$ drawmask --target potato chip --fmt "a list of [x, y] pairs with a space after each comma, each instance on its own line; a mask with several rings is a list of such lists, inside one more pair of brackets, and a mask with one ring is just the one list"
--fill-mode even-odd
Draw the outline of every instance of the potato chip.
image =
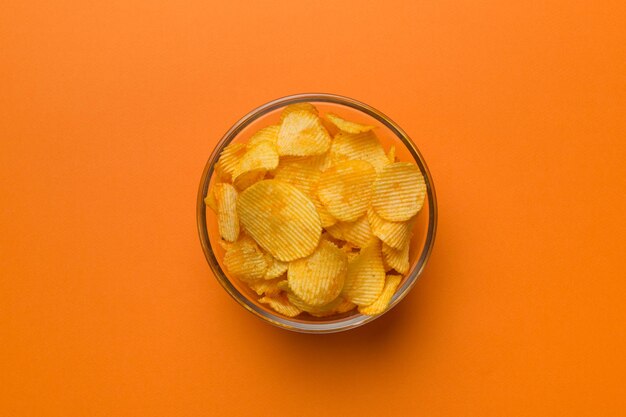
[[367, 315], [379, 315], [386, 311], [392, 298], [396, 291], [402, 279], [402, 277], [398, 275], [387, 275], [383, 290], [379, 297], [371, 304], [367, 306], [359, 306], [359, 313]]
[[302, 156], [311, 155], [319, 155], [324, 153], [329, 149], [331, 140], [330, 136], [322, 124], [318, 116], [308, 111], [297, 110], [291, 112], [284, 118], [279, 131], [277, 142], [278, 151], [281, 156], [286, 155]]
[[208, 189], [207, 195], [204, 199], [204, 202], [206, 206], [210, 208], [213, 212], [217, 213], [217, 203], [214, 192], [214, 184], [211, 184]]
[[338, 297], [328, 303], [324, 305], [318, 306], [312, 306], [308, 304], [291, 292], [287, 292], [287, 297], [291, 304], [295, 306], [300, 310], [308, 313], [315, 316], [320, 317], [328, 316], [334, 314], [336, 308], [342, 305], [345, 301], [345, 299], [341, 297]]
[[306, 102], [302, 102], [300, 103], [296, 103], [288, 105], [284, 108], [281, 114], [281, 122], [291, 113], [295, 111], [306, 111], [311, 113], [317, 116], [319, 113], [316, 107], [310, 103]]
[[220, 239], [219, 241], [218, 239], [218, 243], [223, 250], [226, 251], [230, 250], [233, 246], [234, 245], [232, 242], [228, 242], [224, 240]]
[[301, 191], [307, 195], [311, 195], [313, 186], [317, 183], [321, 174], [320, 170], [305, 158], [301, 160], [296, 160], [283, 163], [275, 170], [274, 179], [292, 184]]
[[420, 211], [424, 203], [426, 192], [426, 186], [422, 175], [418, 167], [408, 162], [398, 162], [385, 166], [376, 179], [373, 187], [374, 191], [372, 199], [372, 207], [376, 210], [377, 214], [385, 220], [399, 222], [408, 220]]
[[267, 304], [274, 310], [280, 314], [289, 317], [294, 317], [302, 312], [299, 308], [293, 305], [289, 300], [286, 295], [282, 294], [277, 294], [275, 295], [262, 297], [259, 301], [260, 303]]
[[361, 160], [369, 162], [374, 168], [376, 172], [380, 172], [384, 166], [388, 165], [389, 161], [379, 141], [373, 132], [367, 132], [356, 134], [350, 134], [341, 132], [335, 136], [331, 146], [330, 152], [332, 163], [337, 164], [344, 161], [351, 160]]
[[359, 252], [355, 252], [351, 251], [350, 252], [346, 252], [347, 260], [348, 258], [348, 263], [351, 263], [359, 254]]
[[286, 279], [282, 280], [281, 280], [277, 283], [277, 287], [282, 291], [287, 292], [291, 292], [291, 290]]
[[277, 143], [278, 133], [280, 129], [280, 125], [271, 125], [261, 129], [254, 134], [249, 140], [246, 146], [249, 149], [253, 147], [262, 142], [268, 142], [274, 145]]
[[279, 277], [288, 271], [289, 264], [281, 261], [273, 257], [269, 253], [265, 253], [266, 259], [268, 266], [264, 279], [271, 280]]
[[252, 185], [264, 179], [267, 171], [264, 169], [255, 170], [246, 172], [241, 174], [233, 181], [233, 185], [240, 191], [242, 191], [246, 189]]
[[264, 255], [254, 241], [249, 236], [242, 236], [238, 241], [233, 244], [231, 248], [227, 250], [223, 260], [225, 266], [228, 272], [234, 277], [246, 282], [250, 282], [263, 279], [267, 268], [267, 264]]
[[319, 216], [312, 201], [302, 192], [290, 184], [272, 179], [258, 182], [241, 193], [237, 201], [237, 210], [241, 224], [249, 235], [256, 240], [261, 247], [279, 260], [287, 262], [310, 255], [318, 245], [322, 230]]
[[384, 243], [383, 242], [382, 249], [383, 256], [385, 263], [394, 269], [398, 272], [402, 274], [408, 273], [410, 267], [409, 256], [410, 243], [410, 239], [404, 247], [400, 249], [396, 249]]
[[325, 228], [326, 232], [334, 239], [339, 241], [343, 241], [345, 240], [343, 236], [343, 230], [338, 224], [334, 224], [329, 226]]
[[382, 292], [385, 281], [385, 273], [382, 261], [381, 252], [381, 242], [376, 239], [368, 246], [362, 249], [359, 255], [355, 257], [353, 261], [348, 264], [348, 270], [342, 294], [346, 299], [358, 305], [368, 305], [374, 302]]
[[332, 232], [327, 227], [327, 231], [333, 235], [333, 232], [342, 239], [352, 244], [356, 247], [361, 248], [367, 246], [370, 242], [374, 235], [373, 234], [366, 214], [360, 217], [360, 218], [353, 222], [339, 222], [332, 226]]
[[288, 283], [293, 293], [307, 304], [313, 306], [320, 306], [328, 303], [337, 297], [342, 290], [347, 269], [347, 259], [345, 253], [328, 241], [322, 240], [318, 247], [310, 256], [290, 262], [288, 272]]
[[222, 150], [219, 160], [216, 165], [216, 173], [218, 174], [219, 178], [226, 182], [232, 182], [232, 175], [241, 157], [246, 152], [246, 145], [242, 143], [231, 143]]
[[328, 113], [326, 116], [329, 121], [330, 121], [342, 131], [348, 133], [354, 134], [371, 131], [375, 128], [375, 126], [367, 125], [363, 125], [355, 122], [351, 122], [344, 119], [332, 113]]
[[314, 204], [320, 219], [322, 227], [327, 228], [332, 226], [336, 224], [338, 220], [330, 214], [325, 206], [320, 201], [315, 188], [314, 188], [312, 192], [311, 199]]
[[378, 215], [374, 209], [370, 207], [368, 210], [367, 217], [373, 234], [386, 244], [397, 249], [402, 249], [406, 244], [410, 238], [415, 216], [408, 220], [403, 222], [391, 222], [384, 219]]
[[342, 314], [350, 311], [356, 307], [356, 304], [355, 304], [340, 296], [339, 299], [342, 301], [335, 307], [334, 312], [336, 314]]
[[332, 216], [342, 221], [355, 221], [365, 213], [370, 202], [372, 191], [372, 187], [376, 174], [372, 166], [367, 162], [359, 160], [347, 161], [333, 166], [327, 170], [321, 175], [317, 188], [317, 193], [320, 200], [324, 205]]
[[240, 176], [249, 172], [264, 170], [266, 171], [275, 169], [278, 165], [279, 161], [279, 157], [276, 145], [266, 141], [262, 141], [256, 145], [249, 148], [241, 157], [232, 174], [234, 184], [238, 182]]
[[226, 241], [233, 242], [237, 240], [240, 231], [238, 215], [236, 209], [236, 203], [238, 194], [235, 188], [231, 185], [227, 183], [217, 183], [214, 188], [214, 194], [217, 205], [217, 209], [218, 229], [221, 237]]
[[278, 282], [280, 282], [280, 279], [273, 279], [271, 280], [261, 280], [255, 281], [249, 284], [250, 288], [254, 291], [259, 295], [266, 295], [271, 296], [279, 294], [281, 290], [278, 286]]
[[391, 145], [391, 146], [387, 154], [387, 157], [390, 163], [394, 163], [396, 158], [396, 150], [395, 145]]
[[318, 308], [307, 312], [313, 316], [322, 318], [337, 314], [343, 314], [353, 309], [357, 306], [353, 303], [340, 296], [337, 299], [327, 305], [322, 309]]

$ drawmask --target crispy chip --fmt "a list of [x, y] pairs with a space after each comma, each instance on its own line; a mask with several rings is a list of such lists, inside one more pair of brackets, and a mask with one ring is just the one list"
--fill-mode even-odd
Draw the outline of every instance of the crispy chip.
[[337, 297], [342, 290], [347, 269], [347, 259], [345, 253], [328, 241], [322, 240], [316, 250], [308, 257], [293, 261], [289, 264], [288, 275], [288, 283], [293, 293], [307, 304], [313, 306], [320, 306], [328, 303]]
[[247, 144], [247, 148], [249, 149], [253, 147], [262, 142], [268, 142], [272, 144], [276, 145], [279, 131], [281, 125], [271, 125], [261, 129], [254, 134], [249, 140]]
[[266, 259], [268, 266], [264, 279], [271, 280], [279, 277], [284, 274], [288, 270], [289, 264], [281, 261], [273, 257], [269, 253], [265, 253]]
[[250, 282], [263, 279], [267, 268], [267, 264], [264, 255], [254, 241], [249, 236], [243, 236], [228, 249], [224, 257], [224, 264], [228, 272], [233, 276], [243, 281]]
[[277, 141], [278, 151], [281, 156], [286, 155], [302, 156], [311, 155], [319, 155], [324, 153], [329, 149], [331, 140], [330, 136], [322, 124], [318, 116], [308, 111], [296, 110], [288, 114], [282, 122]]
[[241, 157], [245, 153], [246, 145], [242, 143], [231, 143], [222, 150], [219, 160], [216, 165], [216, 173], [218, 174], [219, 178], [226, 182], [232, 181], [232, 175]]
[[382, 249], [383, 256], [385, 263], [398, 272], [402, 274], [408, 273], [410, 266], [409, 258], [410, 239], [404, 247], [400, 249], [396, 249], [384, 243], [383, 242]]
[[220, 239], [219, 241], [218, 239], [218, 243], [224, 251], [226, 251], [230, 250], [233, 246], [234, 245], [232, 242], [228, 242], [224, 240]]
[[344, 161], [351, 160], [361, 160], [369, 162], [377, 172], [381, 171], [383, 167], [390, 163], [380, 143], [372, 131], [356, 134], [350, 134], [341, 132], [334, 137], [330, 151], [331, 159], [333, 164], [337, 164]]
[[368, 306], [359, 306], [359, 313], [367, 315], [379, 315], [386, 311], [389, 305], [391, 299], [395, 293], [402, 279], [402, 277], [398, 275], [387, 275], [385, 284], [382, 292], [378, 298], [373, 303]]
[[317, 193], [320, 200], [324, 205], [332, 216], [342, 221], [355, 221], [365, 213], [370, 202], [372, 191], [372, 187], [376, 174], [372, 166], [368, 162], [357, 160], [352, 161], [346, 161], [333, 166], [324, 172], [321, 176], [317, 188]]
[[286, 279], [283, 279], [278, 282], [277, 286], [279, 289], [280, 290], [286, 292], [291, 292], [291, 290]]
[[343, 300], [335, 307], [334, 313], [337, 314], [342, 314], [350, 311], [356, 307], [356, 304], [355, 304], [340, 296], [339, 299]]
[[233, 242], [237, 240], [240, 231], [238, 215], [236, 209], [236, 203], [238, 194], [235, 188], [231, 185], [227, 183], [217, 183], [214, 188], [214, 194], [217, 206], [218, 229], [221, 237], [226, 241]]
[[340, 296], [337, 299], [330, 303], [322, 309], [316, 309], [312, 311], [308, 311], [309, 314], [316, 317], [326, 317], [337, 314], [342, 314], [348, 312], [357, 306], [353, 303]]
[[237, 184], [241, 176], [250, 172], [255, 172], [271, 170], [275, 169], [278, 165], [279, 161], [278, 151], [275, 145], [267, 141], [263, 141], [252, 147], [250, 147], [240, 159], [232, 174], [235, 184]]
[[283, 110], [281, 114], [281, 122], [291, 113], [295, 111], [307, 111], [317, 116], [319, 113], [316, 107], [310, 103], [306, 102], [302, 102], [300, 103], [296, 103], [286, 106]]
[[381, 242], [375, 239], [370, 246], [362, 249], [359, 255], [355, 257], [353, 261], [348, 264], [348, 270], [342, 294], [346, 299], [358, 305], [368, 305], [374, 302], [378, 297], [382, 291], [385, 280], [385, 273], [382, 261], [381, 252]]
[[378, 215], [374, 209], [369, 207], [367, 215], [372, 232], [382, 241], [393, 248], [402, 249], [406, 244], [410, 238], [415, 216], [408, 220], [403, 222], [391, 222], [384, 219]]
[[211, 184], [208, 189], [207, 195], [204, 200], [205, 205], [210, 208], [213, 212], [217, 213], [217, 202], [215, 196], [214, 190], [215, 184]]
[[353, 222], [339, 222], [332, 226], [332, 232], [328, 227], [327, 230], [334, 238], [333, 232], [342, 239], [352, 244], [356, 247], [361, 248], [368, 245], [374, 235], [373, 234], [366, 214], [360, 217], [360, 218]]
[[258, 169], [260, 170], [249, 171], [245, 173], [239, 175], [233, 184], [239, 191], [243, 191], [252, 185], [264, 179], [266, 174], [266, 170], [262, 169]]
[[314, 204], [320, 219], [322, 227], [327, 228], [332, 226], [337, 223], [337, 219], [330, 214], [325, 206], [320, 202], [319, 198], [315, 189], [314, 188], [311, 198]]
[[287, 297], [290, 302], [299, 309], [317, 317], [323, 317], [328, 316], [334, 314], [336, 308], [342, 305], [345, 301], [345, 299], [341, 297], [338, 297], [328, 303], [324, 305], [318, 306], [312, 306], [308, 304], [291, 292], [287, 292]]
[[396, 150], [395, 145], [391, 145], [391, 146], [387, 154], [387, 157], [390, 163], [394, 163], [396, 158]]
[[267, 304], [274, 310], [280, 314], [284, 315], [288, 317], [294, 317], [302, 312], [299, 308], [292, 304], [287, 297], [283, 294], [279, 294], [275, 295], [262, 297], [259, 301], [260, 303]]
[[313, 187], [318, 181], [321, 174], [321, 171], [306, 158], [299, 160], [295, 160], [281, 163], [274, 173], [274, 179], [289, 183], [293, 185], [305, 194], [310, 195]]
[[280, 282], [280, 279], [273, 279], [271, 280], [263, 280], [255, 281], [249, 284], [250, 288], [254, 291], [259, 295], [266, 295], [271, 296], [279, 294], [281, 290], [278, 286], [278, 282]]
[[385, 220], [399, 222], [408, 220], [420, 211], [424, 203], [426, 192], [426, 186], [422, 175], [418, 167], [408, 162], [398, 162], [388, 165], [380, 172], [374, 183], [374, 191], [372, 199], [372, 207], [376, 210], [377, 214]]
[[371, 131], [376, 127], [369, 125], [364, 125], [357, 123], [348, 121], [332, 113], [328, 113], [326, 116], [328, 119], [330, 121], [342, 131], [348, 133], [354, 134]]
[[306, 195], [290, 184], [275, 180], [264, 180], [253, 185], [241, 193], [237, 202], [237, 209], [240, 221], [247, 233], [258, 242], [261, 247], [279, 260], [287, 262], [310, 255], [314, 251], [318, 244], [322, 230], [320, 220], [314, 205]]

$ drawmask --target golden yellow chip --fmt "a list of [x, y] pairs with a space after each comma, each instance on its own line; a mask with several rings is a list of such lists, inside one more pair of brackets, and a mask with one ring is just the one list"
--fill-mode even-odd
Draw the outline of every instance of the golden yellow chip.
[[279, 166], [275, 171], [274, 175], [274, 179], [292, 184], [293, 185], [305, 194], [310, 195], [313, 187], [318, 181], [321, 174], [321, 171], [306, 158], [302, 159], [285, 162], [281, 162]]
[[259, 295], [266, 295], [271, 296], [279, 294], [281, 290], [278, 286], [278, 282], [280, 282], [280, 279], [273, 279], [271, 280], [261, 280], [255, 281], [249, 284], [250, 288], [254, 291]]
[[286, 106], [283, 110], [281, 114], [281, 122], [291, 113], [295, 111], [306, 111], [311, 113], [317, 116], [319, 113], [316, 107], [310, 103], [306, 102], [302, 102], [300, 103], [296, 103]]
[[356, 247], [361, 248], [367, 246], [374, 236], [371, 229], [368, 220], [367, 215], [360, 216], [360, 218], [353, 222], [339, 222], [332, 226], [332, 228], [327, 228], [327, 231], [334, 237], [333, 233], [340, 237], [340, 239], [344, 240]]
[[222, 150], [219, 160], [216, 165], [216, 172], [221, 180], [228, 182], [232, 181], [232, 175], [241, 158], [246, 150], [246, 145], [242, 143], [231, 143]]
[[426, 187], [424, 179], [418, 167], [408, 162], [398, 162], [385, 166], [376, 179], [373, 186], [374, 192], [372, 198], [372, 207], [376, 210], [377, 214], [385, 220], [399, 222], [408, 220], [420, 211], [424, 203], [426, 192]]
[[247, 148], [249, 149], [253, 147], [262, 142], [268, 142], [272, 144], [276, 145], [279, 131], [281, 125], [271, 125], [261, 129], [254, 134], [249, 140], [247, 144]]
[[289, 264], [281, 261], [273, 257], [268, 253], [266, 253], [266, 260], [268, 267], [264, 278], [267, 280], [271, 280], [279, 277], [288, 271]]
[[205, 205], [210, 208], [213, 212], [217, 213], [217, 202], [215, 197], [214, 190], [215, 184], [211, 184], [208, 189], [207, 195], [204, 200]]
[[383, 242], [382, 249], [383, 257], [387, 265], [394, 269], [398, 272], [402, 274], [408, 273], [410, 267], [409, 256], [410, 243], [410, 239], [404, 247], [400, 249], [396, 249], [384, 243]]
[[357, 306], [353, 303], [340, 296], [337, 299], [327, 305], [322, 309], [318, 308], [307, 312], [311, 315], [317, 317], [326, 317], [337, 314], [343, 314], [353, 309]]
[[394, 163], [396, 158], [396, 150], [395, 145], [391, 145], [391, 146], [387, 154], [387, 157], [390, 163]]
[[237, 240], [240, 231], [238, 215], [236, 209], [236, 203], [238, 194], [235, 188], [231, 185], [227, 183], [217, 183], [214, 188], [214, 194], [217, 205], [217, 211], [218, 229], [221, 237], [226, 241], [233, 242]]
[[334, 312], [336, 314], [342, 314], [350, 311], [356, 307], [356, 304], [355, 304], [340, 296], [341, 302], [335, 307]]
[[333, 300], [325, 305], [317, 306], [312, 306], [306, 303], [301, 299], [291, 292], [287, 292], [287, 297], [290, 303], [297, 307], [299, 310], [304, 311], [310, 314], [318, 317], [322, 317], [334, 314], [336, 308], [341, 305], [346, 300], [341, 297], [338, 297]]
[[294, 317], [303, 312], [297, 307], [290, 302], [286, 295], [282, 294], [274, 294], [276, 295], [262, 297], [259, 301], [260, 303], [267, 304], [275, 311], [285, 316], [290, 317]]
[[264, 255], [255, 242], [249, 236], [242, 236], [239, 240], [232, 245], [227, 251], [224, 257], [224, 264], [228, 272], [234, 277], [246, 282], [250, 282], [263, 279], [267, 268], [267, 264]]
[[372, 131], [356, 134], [350, 134], [341, 132], [334, 137], [330, 151], [331, 159], [333, 164], [337, 164], [349, 160], [361, 160], [369, 162], [377, 172], [381, 171], [383, 167], [390, 163], [380, 143]]
[[371, 304], [367, 306], [359, 306], [359, 313], [367, 315], [379, 315], [386, 311], [392, 298], [396, 291], [402, 279], [402, 277], [398, 275], [387, 275], [385, 284], [382, 292], [378, 298]]
[[278, 151], [281, 156], [286, 155], [300, 156], [313, 155], [319, 155], [324, 153], [329, 149], [331, 140], [330, 136], [322, 124], [318, 116], [308, 111], [297, 110], [291, 112], [284, 118], [279, 131], [277, 142]]
[[325, 231], [334, 239], [340, 241], [344, 241], [343, 232], [342, 228], [337, 224], [334, 224], [329, 226], [325, 227]]
[[246, 172], [241, 174], [233, 181], [233, 185], [240, 191], [242, 191], [246, 189], [252, 185], [264, 179], [267, 171], [264, 169], [255, 170]]
[[388, 221], [379, 216], [374, 209], [370, 207], [367, 214], [369, 224], [374, 235], [378, 237], [382, 241], [393, 248], [402, 249], [407, 243], [411, 236], [411, 231], [415, 220], [415, 216], [408, 220], [403, 222], [394, 222]]
[[266, 141], [262, 141], [256, 145], [249, 148], [241, 157], [232, 174], [234, 183], [237, 184], [240, 176], [254, 171], [257, 172], [263, 170], [274, 170], [278, 165], [279, 161], [279, 157], [276, 145]]
[[229, 250], [233, 247], [233, 243], [232, 242], [228, 242], [224, 240], [220, 239], [219, 241], [218, 239], [218, 243], [224, 251], [228, 251]]
[[332, 216], [341, 221], [354, 221], [366, 213], [372, 194], [372, 185], [376, 176], [374, 169], [368, 162], [357, 160], [352, 160], [343, 162], [333, 166], [322, 173], [317, 188], [317, 193], [320, 200], [324, 205]]
[[347, 259], [345, 253], [328, 241], [322, 240], [318, 247], [310, 256], [290, 262], [288, 272], [288, 283], [293, 293], [307, 304], [313, 306], [320, 306], [328, 303], [337, 297], [343, 288], [347, 267]]
[[282, 279], [284, 280], [280, 280], [277, 284], [278, 289], [285, 292], [291, 292], [291, 290], [286, 279]]
[[385, 273], [382, 261], [381, 250], [381, 242], [375, 239], [370, 246], [362, 249], [358, 256], [355, 257], [353, 261], [348, 264], [348, 270], [342, 294], [346, 299], [358, 305], [368, 305], [374, 302], [378, 297], [382, 291], [385, 281]]
[[312, 192], [311, 199], [315, 206], [321, 222], [322, 227], [327, 228], [332, 226], [336, 224], [338, 220], [330, 214], [325, 206], [320, 201], [315, 188], [314, 188]]
[[318, 245], [322, 230], [319, 216], [312, 201], [303, 193], [291, 184], [275, 180], [263, 180], [251, 186], [241, 193], [237, 201], [237, 209], [241, 225], [251, 237], [255, 239], [262, 248], [279, 260], [287, 262], [310, 255]]
[[376, 126], [367, 125], [363, 125], [355, 122], [351, 122], [344, 119], [332, 113], [328, 113], [326, 116], [334, 125], [342, 131], [348, 133], [354, 134], [366, 132], [373, 130]]

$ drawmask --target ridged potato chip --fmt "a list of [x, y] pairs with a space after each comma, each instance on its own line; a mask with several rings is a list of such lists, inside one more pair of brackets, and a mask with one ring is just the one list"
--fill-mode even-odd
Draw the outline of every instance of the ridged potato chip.
[[382, 261], [381, 250], [381, 242], [375, 239], [370, 246], [363, 248], [359, 254], [353, 261], [348, 264], [348, 270], [342, 294], [346, 299], [358, 305], [368, 305], [373, 303], [382, 292], [385, 281], [385, 273]]
[[313, 187], [315, 186], [319, 179], [321, 172], [317, 167], [307, 160], [308, 158], [286, 162], [285, 163], [281, 163], [274, 173], [274, 179], [292, 184], [301, 191], [307, 195], [311, 195]]
[[337, 297], [343, 288], [347, 267], [347, 259], [345, 253], [328, 241], [322, 240], [316, 250], [307, 257], [290, 262], [288, 272], [288, 283], [293, 293], [307, 304], [313, 306], [320, 306], [328, 303]]
[[407, 162], [398, 162], [385, 166], [376, 179], [373, 186], [372, 207], [376, 210], [377, 214], [385, 220], [399, 222], [408, 220], [420, 211], [424, 203], [426, 192], [426, 187], [424, 178], [417, 166]]
[[376, 128], [375, 126], [367, 125], [363, 125], [355, 122], [351, 122], [344, 119], [332, 113], [328, 113], [326, 116], [329, 121], [330, 121], [338, 128], [342, 131], [348, 133], [356, 134], [370, 131]]
[[204, 202], [206, 206], [210, 208], [213, 212], [217, 213], [217, 202], [215, 197], [214, 190], [215, 184], [211, 184], [208, 189], [207, 195], [204, 199]]
[[325, 231], [334, 239], [339, 241], [343, 241], [345, 240], [343, 236], [343, 230], [337, 223], [332, 225], [325, 227]]
[[282, 122], [279, 132], [277, 142], [278, 151], [281, 156], [286, 155], [302, 156], [311, 155], [319, 155], [324, 153], [329, 149], [331, 140], [330, 136], [322, 124], [318, 116], [308, 111], [297, 110], [289, 113]]
[[233, 185], [240, 191], [242, 191], [246, 189], [252, 185], [264, 179], [267, 171], [264, 169], [260, 169], [251, 171], [239, 174], [237, 178], [233, 181]]
[[409, 240], [404, 247], [400, 249], [396, 249], [384, 243], [383, 242], [382, 249], [383, 256], [385, 263], [394, 269], [398, 272], [402, 274], [408, 273], [410, 266], [409, 257], [410, 241], [410, 237]]
[[391, 146], [387, 154], [387, 157], [390, 163], [394, 163], [396, 158], [396, 150], [395, 145], [391, 145]]
[[279, 260], [287, 262], [310, 255], [318, 245], [322, 230], [319, 216], [312, 201], [303, 193], [291, 184], [275, 180], [263, 180], [251, 186], [241, 193], [237, 201], [237, 207], [240, 223], [249, 235], [266, 251]]
[[312, 192], [311, 199], [314, 204], [318, 214], [320, 218], [321, 224], [323, 228], [327, 228], [332, 226], [336, 224], [338, 220], [330, 214], [325, 206], [321, 202], [318, 196], [315, 187]]
[[274, 310], [280, 314], [289, 317], [294, 317], [303, 312], [297, 307], [290, 302], [286, 295], [282, 294], [277, 294], [270, 296], [266, 296], [259, 299], [259, 303], [267, 304]]
[[415, 216], [408, 220], [403, 222], [394, 222], [388, 221], [379, 216], [374, 209], [370, 207], [368, 210], [367, 217], [373, 234], [386, 244], [397, 249], [402, 249], [407, 243], [411, 236], [411, 231], [415, 220]]
[[287, 272], [289, 265], [287, 262], [283, 262], [273, 257], [269, 253], [265, 253], [266, 259], [268, 266], [264, 279], [271, 280], [279, 277]]
[[246, 145], [242, 143], [231, 143], [223, 149], [215, 169], [220, 179], [226, 182], [232, 182], [232, 175], [235, 169], [246, 150]]
[[371, 131], [357, 134], [352, 134], [341, 132], [335, 136], [331, 146], [330, 152], [332, 163], [337, 164], [349, 160], [360, 160], [369, 162], [377, 172], [381, 171], [383, 167], [389, 164], [388, 158], [375, 134]]
[[295, 306], [300, 310], [308, 313], [314, 316], [319, 317], [323, 317], [328, 316], [334, 314], [336, 308], [341, 306], [345, 303], [345, 299], [341, 297], [336, 298], [330, 302], [324, 305], [318, 306], [312, 306], [308, 304], [291, 292], [287, 292], [287, 297], [291, 304]]
[[386, 311], [392, 298], [396, 291], [402, 279], [402, 277], [398, 275], [387, 275], [385, 284], [382, 292], [378, 298], [371, 304], [367, 306], [359, 306], [358, 310], [361, 314], [370, 315], [379, 315]]
[[267, 268], [267, 262], [263, 254], [253, 239], [247, 236], [242, 236], [239, 240], [232, 245], [227, 251], [223, 260], [225, 266], [228, 272], [234, 277], [246, 282], [250, 282], [263, 279]]
[[238, 238], [240, 230], [238, 217], [236, 207], [236, 203], [238, 194], [235, 188], [231, 185], [227, 183], [219, 183], [214, 186], [213, 192], [215, 197], [217, 209], [218, 228], [221, 238], [230, 242], [235, 242]]
[[310, 103], [306, 102], [297, 103], [291, 104], [285, 107], [281, 113], [281, 122], [291, 113], [295, 111], [306, 111], [311, 113], [317, 116], [319, 113], [316, 107]]
[[373, 234], [366, 214], [360, 217], [360, 218], [353, 222], [339, 222], [333, 226], [335, 229], [340, 231], [338, 235], [344, 240], [356, 247], [361, 248], [367, 246], [371, 241], [374, 235]]
[[279, 161], [279, 157], [276, 145], [267, 141], [263, 141], [249, 148], [241, 157], [232, 174], [234, 183], [237, 183], [240, 176], [249, 172], [264, 170], [266, 171], [275, 169], [278, 165]]
[[370, 202], [372, 194], [372, 185], [376, 176], [374, 169], [368, 162], [359, 160], [351, 160], [334, 165], [323, 173], [320, 178], [317, 188], [317, 193], [320, 200], [324, 205], [332, 216], [342, 221], [355, 221], [365, 213]]
[[281, 290], [278, 286], [278, 282], [280, 282], [280, 279], [273, 279], [271, 280], [263, 280], [255, 281], [249, 284], [250, 288], [254, 291], [259, 295], [264, 295], [273, 296], [279, 294]]
[[261, 129], [254, 134], [249, 140], [246, 146], [249, 149], [253, 147], [262, 142], [268, 142], [272, 144], [276, 145], [278, 136], [278, 133], [280, 129], [280, 125], [271, 125]]
[[319, 309], [307, 312], [313, 316], [321, 318], [331, 316], [337, 314], [342, 314], [354, 309], [357, 306], [353, 303], [340, 296], [337, 299], [325, 306], [325, 310]]

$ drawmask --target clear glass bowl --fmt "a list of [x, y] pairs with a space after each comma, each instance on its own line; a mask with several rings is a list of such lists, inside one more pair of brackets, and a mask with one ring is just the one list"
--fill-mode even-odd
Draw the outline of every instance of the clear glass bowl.
[[319, 110], [321, 115], [327, 112], [333, 112], [351, 121], [378, 126], [376, 133], [386, 151], [394, 144], [396, 148], [396, 156], [398, 160], [415, 162], [424, 176], [427, 188], [426, 201], [415, 223], [410, 252], [411, 267], [392, 298], [388, 311], [400, 302], [409, 292], [422, 272], [429, 258], [434, 242], [437, 223], [437, 204], [432, 178], [425, 162], [416, 145], [398, 125], [382, 113], [370, 106], [353, 99], [331, 94], [314, 93], [293, 95], [271, 101], [253, 110], [235, 123], [221, 139], [209, 157], [202, 175], [197, 197], [197, 226], [202, 247], [206, 258], [219, 283], [239, 304], [259, 318], [276, 326], [292, 331], [310, 333], [328, 333], [349, 330], [372, 321], [381, 316], [371, 316], [361, 315], [356, 309], [347, 313], [324, 318], [317, 318], [304, 313], [294, 318], [285, 317], [275, 312], [265, 305], [258, 302], [258, 296], [243, 283], [236, 279], [231, 279], [222, 264], [224, 252], [218, 242], [220, 238], [217, 229], [217, 218], [211, 210], [206, 210], [204, 199], [210, 184], [214, 179], [214, 167], [224, 147], [233, 142], [246, 142], [254, 132], [261, 128], [278, 122], [282, 108], [292, 103], [305, 102], [313, 103]]

